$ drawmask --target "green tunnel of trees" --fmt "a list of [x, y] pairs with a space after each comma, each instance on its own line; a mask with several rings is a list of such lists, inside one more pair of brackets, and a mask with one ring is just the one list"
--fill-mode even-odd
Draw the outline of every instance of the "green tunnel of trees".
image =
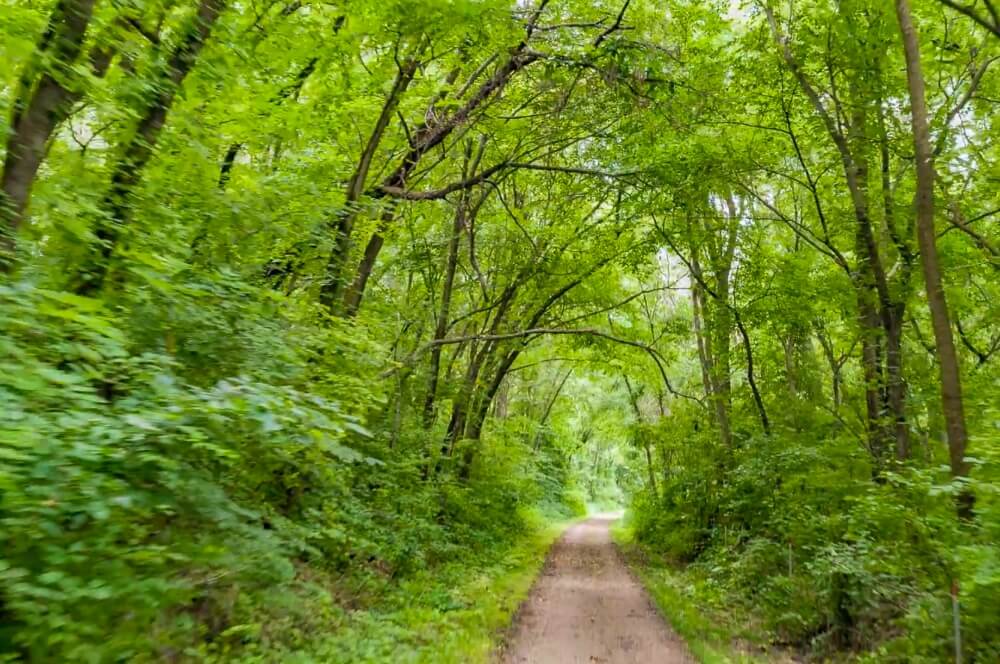
[[1000, 6], [992, 0], [747, 0], [382, 0], [17, 0], [0, 11], [2, 166], [0, 225], [0, 661], [388, 661], [360, 644], [392, 590], [499, 559], [538, 523], [570, 518], [589, 505], [624, 505], [643, 550], [700, 578], [701, 600], [745, 617], [759, 643], [813, 656], [888, 662], [950, 661], [958, 616], [967, 661], [1000, 660], [1000, 214], [997, 110], [1000, 95]]

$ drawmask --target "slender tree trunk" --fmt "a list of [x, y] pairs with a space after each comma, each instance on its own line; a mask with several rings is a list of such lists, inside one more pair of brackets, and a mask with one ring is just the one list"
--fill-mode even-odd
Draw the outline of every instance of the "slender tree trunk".
[[883, 381], [881, 370], [882, 363], [881, 342], [882, 329], [878, 322], [877, 313], [867, 296], [871, 292], [863, 287], [856, 287], [861, 331], [861, 361], [864, 384], [866, 411], [866, 425], [869, 449], [873, 459], [872, 476], [876, 478], [881, 475], [887, 450], [883, 413], [883, 403], [880, 387]]
[[[856, 267], [863, 331], [870, 339], [872, 355], [875, 365], [868, 368], [876, 398], [875, 420], [870, 422], [870, 430], [876, 438], [871, 441], [872, 450], [878, 455], [875, 461], [878, 473], [892, 455], [892, 449], [905, 450], [908, 445], [903, 396], [901, 336], [893, 318], [894, 307], [886, 273], [870, 216], [870, 199], [868, 186], [869, 162], [868, 158], [867, 115], [865, 102], [857, 102], [850, 127], [849, 144], [845, 159], [845, 178], [852, 194], [856, 222], [855, 231], [855, 248], [858, 257]], [[864, 96], [852, 86], [854, 100]]]
[[410, 372], [398, 372], [396, 393], [393, 406], [393, 411], [392, 424], [388, 446], [391, 451], [398, 442], [402, 427], [404, 402], [407, 392], [406, 385], [410, 376]]
[[891, 430], [887, 422], [889, 408], [886, 369], [886, 333], [890, 326], [887, 319], [889, 303], [888, 287], [871, 223], [867, 183], [868, 165], [862, 140], [865, 115], [860, 111], [854, 116], [852, 141], [858, 150], [852, 155], [845, 142], [842, 150], [845, 178], [852, 196], [855, 220], [854, 242], [856, 258], [851, 277], [856, 293], [862, 342], [861, 360], [865, 385], [866, 412], [869, 447], [873, 457], [873, 477], [880, 477], [890, 451]]
[[508, 352], [502, 359], [494, 372], [493, 377], [487, 386], [478, 396], [474, 402], [475, 406], [472, 410], [472, 416], [468, 421], [465, 433], [465, 438], [475, 441], [479, 440], [490, 406], [514, 363], [520, 354], [522, 348], [518, 347]]
[[475, 406], [471, 410], [471, 415], [466, 424], [465, 437], [470, 443], [464, 452], [459, 472], [459, 479], [465, 481], [469, 479], [473, 462], [478, 449], [477, 443], [480, 439], [489, 408], [513, 364], [520, 355], [521, 347], [519, 346], [509, 352], [504, 356], [496, 370], [490, 383], [474, 402]]
[[906, 387], [903, 375], [902, 356], [902, 339], [907, 299], [909, 295], [914, 256], [908, 238], [899, 232], [896, 220], [891, 173], [891, 161], [884, 115], [884, 103], [879, 98], [878, 111], [878, 123], [881, 164], [881, 183], [885, 226], [899, 254], [900, 266], [896, 279], [895, 298], [888, 310], [886, 329], [886, 385], [888, 405], [893, 418], [893, 430], [896, 446], [896, 459], [902, 462], [910, 456], [909, 428], [906, 421], [905, 403], [906, 399]]
[[385, 241], [384, 234], [395, 219], [395, 205], [393, 202], [382, 214], [376, 231], [366, 245], [364, 252], [353, 280], [344, 292], [343, 301], [344, 314], [348, 317], [355, 316], [360, 307], [367, 285]]
[[[419, 64], [416, 58], [410, 58], [399, 68], [392, 86], [347, 187], [344, 205], [334, 224], [334, 247], [329, 257], [326, 278], [320, 290], [320, 302], [331, 311], [342, 293], [342, 267], [350, 251], [352, 234], [359, 211], [360, 200], [364, 193], [369, 171], [376, 152], [388, 128], [391, 119], [403, 95], [413, 80]], [[391, 209], [383, 213], [383, 221], [391, 218]], [[423, 51], [423, 43], [419, 50]]]
[[[643, 435], [641, 429], [637, 427], [636, 434], [638, 441], [643, 450], [646, 461], [648, 479], [653, 496], [659, 496], [650, 443], [646, 436]], [[623, 375], [632, 408], [636, 418], [637, 425], [641, 425], [643, 422], [641, 410], [638, 402], [640, 394], [633, 390], [627, 375]]]
[[537, 424], [537, 428], [532, 447], [534, 451], [538, 451], [540, 447], [543, 436], [543, 430], [545, 425], [562, 390], [573, 372], [571, 367], [563, 376], [546, 403], [542, 414]]
[[832, 410], [838, 414], [841, 404], [841, 381], [842, 359], [838, 359], [835, 353], [832, 340], [828, 337], [821, 324], [817, 323], [816, 335], [822, 348], [831, 372]]
[[702, 298], [699, 292], [699, 286], [695, 283], [691, 283], [691, 289], [693, 325], [703, 384], [703, 391], [706, 398], [710, 398], [712, 392], [710, 359], [707, 352], [702, 322], [703, 318], [702, 309], [703, 311]]
[[[925, 97], [925, 85], [922, 72], [917, 32], [913, 22], [908, 0], [895, 0], [896, 12], [902, 35], [911, 105], [911, 117], [914, 139], [917, 185], [915, 200], [917, 223], [917, 234], [940, 371], [942, 404], [948, 438], [951, 469], [954, 477], [967, 477], [970, 469], [965, 457], [967, 442], [959, 363], [952, 333], [937, 251], [934, 221], [934, 188], [935, 172]], [[972, 517], [974, 496], [966, 490], [960, 497], [958, 508], [960, 517], [967, 519]]]
[[23, 220], [37, 173], [45, 154], [47, 144], [57, 126], [67, 118], [73, 105], [81, 96], [79, 76], [74, 71], [75, 63], [79, 60], [94, 7], [94, 0], [59, 0], [40, 39], [32, 60], [21, 74], [20, 88], [14, 103], [0, 183], [0, 271], [10, 270], [15, 251], [17, 231]]
[[[703, 291], [712, 297], [716, 306], [727, 310], [727, 315], [724, 319], [716, 316], [716, 320], [729, 321], [730, 331], [733, 321], [742, 339], [747, 363], [747, 380], [765, 435], [770, 435], [770, 422], [763, 400], [756, 382], [756, 378], [753, 351], [748, 331], [743, 322], [739, 310], [726, 300], [722, 299], [719, 292], [710, 288], [706, 282], [692, 245], [692, 261], [686, 261], [691, 274]], [[730, 404], [730, 381], [728, 375], [723, 382], [720, 378], [718, 384], [713, 379], [713, 388], [724, 393], [717, 396], [724, 406], [721, 411], [717, 407], [717, 413], [725, 412], [726, 420], [720, 419], [720, 424], [725, 421], [728, 426], [728, 416]], [[726, 334], [725, 343], [728, 351], [729, 338]], [[716, 375], [720, 377], [721, 373], [717, 368]], [[727, 276], [726, 288], [729, 289]], [[710, 339], [712, 335], [708, 335], [706, 341]], [[714, 358], [719, 358], [717, 353]]]
[[714, 290], [710, 293], [715, 301], [714, 307], [709, 307], [705, 295], [708, 290], [705, 286], [703, 274], [694, 247], [691, 247], [692, 259], [690, 264], [695, 282], [692, 287], [702, 321], [707, 324], [709, 329], [704, 331], [702, 342], [706, 362], [702, 366], [707, 372], [706, 392], [713, 407], [721, 441], [726, 448], [732, 447], [730, 412], [731, 398], [729, 394], [731, 382], [728, 378], [729, 370], [729, 336], [725, 336], [726, 356], [725, 381], [719, 380], [723, 372], [717, 367], [719, 354], [716, 350], [716, 343], [719, 338], [719, 314], [711, 314], [711, 309], [726, 308], [726, 304], [719, 302], [718, 294]]
[[742, 321], [737, 309], [733, 308], [733, 312], [737, 328], [742, 338], [745, 350], [747, 365], [747, 379], [763, 430], [765, 435], [771, 435], [770, 421], [760, 392], [756, 382], [753, 351], [748, 331]]
[[[469, 121], [473, 113], [491, 98], [500, 94], [509, 81], [517, 72], [538, 59], [538, 55], [524, 53], [528, 45], [522, 42], [504, 64], [471, 96], [467, 102], [451, 115], [440, 121], [424, 124], [415, 132], [410, 150], [404, 156], [394, 172], [389, 175], [383, 184], [385, 188], [405, 187], [407, 180], [425, 154], [439, 145], [457, 128]], [[367, 285], [385, 241], [385, 235], [395, 217], [392, 213], [384, 214], [376, 231], [369, 240], [350, 286], [344, 294], [344, 309], [347, 316], [354, 316], [360, 307]], [[346, 256], [338, 246], [328, 265], [326, 283], [343, 278], [340, 274]]]
[[715, 309], [717, 319], [714, 324], [716, 339], [714, 344], [716, 355], [715, 367], [718, 374], [717, 380], [727, 411], [732, 412], [731, 363], [731, 340], [734, 323], [734, 313], [729, 305], [731, 297], [731, 276], [735, 252], [739, 219], [739, 210], [732, 196], [728, 194], [723, 197], [727, 211], [725, 218], [726, 225], [723, 245], [716, 250], [712, 258], [716, 278], [718, 298], [724, 305]]
[[507, 419], [509, 416], [510, 394], [510, 381], [505, 381], [502, 385], [496, 397], [493, 413], [494, 417], [498, 419]]
[[231, 143], [224, 156], [220, 167], [220, 171], [217, 185], [221, 192], [225, 190], [231, 177], [231, 173], [239, 153], [242, 148], [242, 143]]
[[[493, 341], [486, 341], [478, 352], [474, 347], [470, 352], [470, 361], [460, 390], [453, 402], [452, 411], [446, 435], [441, 447], [441, 456], [435, 469], [435, 473], [440, 471], [441, 459], [451, 456], [456, 446], [468, 427], [469, 415], [473, 408], [481, 370], [485, 363], [493, 354], [498, 343]], [[500, 297], [499, 302], [489, 327], [488, 334], [497, 334], [516, 295], [520, 282], [518, 277], [505, 288]]]
[[[461, 236], [466, 226], [466, 207], [467, 201], [464, 196], [456, 209], [452, 229], [447, 248], [440, 306], [434, 336], [435, 342], [444, 338], [448, 329], [451, 299], [458, 260], [458, 253]], [[434, 345], [431, 350], [429, 373], [429, 382], [423, 409], [423, 419], [425, 428], [429, 427], [433, 421], [436, 396], [440, 370], [440, 362], [443, 345]]]
[[897, 312], [903, 310], [902, 306], [894, 305], [889, 328], [886, 335], [886, 386], [889, 408], [892, 419], [892, 433], [895, 443], [895, 452], [897, 461], [904, 461], [910, 457], [910, 438], [905, 409], [906, 395], [906, 385], [902, 375], [902, 358], [903, 318]]
[[109, 270], [109, 261], [129, 220], [132, 203], [130, 199], [140, 182], [145, 169], [152, 157], [169, 112], [186, 77], [192, 70], [214, 26], [226, 5], [226, 0], [201, 0], [192, 23], [169, 57], [162, 75], [154, 87], [156, 91], [139, 112], [139, 120], [132, 135], [126, 143], [112, 171], [110, 189], [102, 204], [105, 215], [98, 223], [96, 233], [100, 245], [84, 266], [74, 290], [80, 294], [89, 294], [101, 289]]

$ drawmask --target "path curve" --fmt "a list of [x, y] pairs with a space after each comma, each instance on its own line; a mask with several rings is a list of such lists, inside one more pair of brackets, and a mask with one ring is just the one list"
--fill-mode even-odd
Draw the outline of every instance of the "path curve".
[[629, 572], [610, 537], [610, 527], [618, 515], [598, 515], [570, 528], [553, 547], [549, 554], [543, 571], [519, 611], [508, 646], [500, 657], [503, 664], [691, 664], [695, 662], [681, 639], [670, 628], [656, 609], [644, 588]]

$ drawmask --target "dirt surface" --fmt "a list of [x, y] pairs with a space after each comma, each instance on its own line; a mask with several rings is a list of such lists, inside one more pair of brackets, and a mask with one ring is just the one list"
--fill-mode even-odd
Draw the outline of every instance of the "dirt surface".
[[630, 574], [611, 539], [609, 528], [619, 515], [598, 515], [570, 528], [550, 551], [544, 570], [520, 610], [507, 647], [499, 659], [505, 664], [615, 664], [638, 663], [688, 664], [694, 661], [683, 642], [664, 621], [641, 584]]

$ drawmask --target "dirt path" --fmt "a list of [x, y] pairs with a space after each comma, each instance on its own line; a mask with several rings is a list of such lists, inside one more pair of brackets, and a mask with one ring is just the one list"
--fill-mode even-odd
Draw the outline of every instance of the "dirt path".
[[670, 628], [659, 614], [645, 590], [630, 574], [611, 539], [609, 529], [618, 515], [598, 515], [570, 528], [550, 552], [543, 572], [520, 610], [509, 644], [500, 660], [506, 664], [616, 664], [637, 663], [688, 664], [694, 662], [683, 642]]

